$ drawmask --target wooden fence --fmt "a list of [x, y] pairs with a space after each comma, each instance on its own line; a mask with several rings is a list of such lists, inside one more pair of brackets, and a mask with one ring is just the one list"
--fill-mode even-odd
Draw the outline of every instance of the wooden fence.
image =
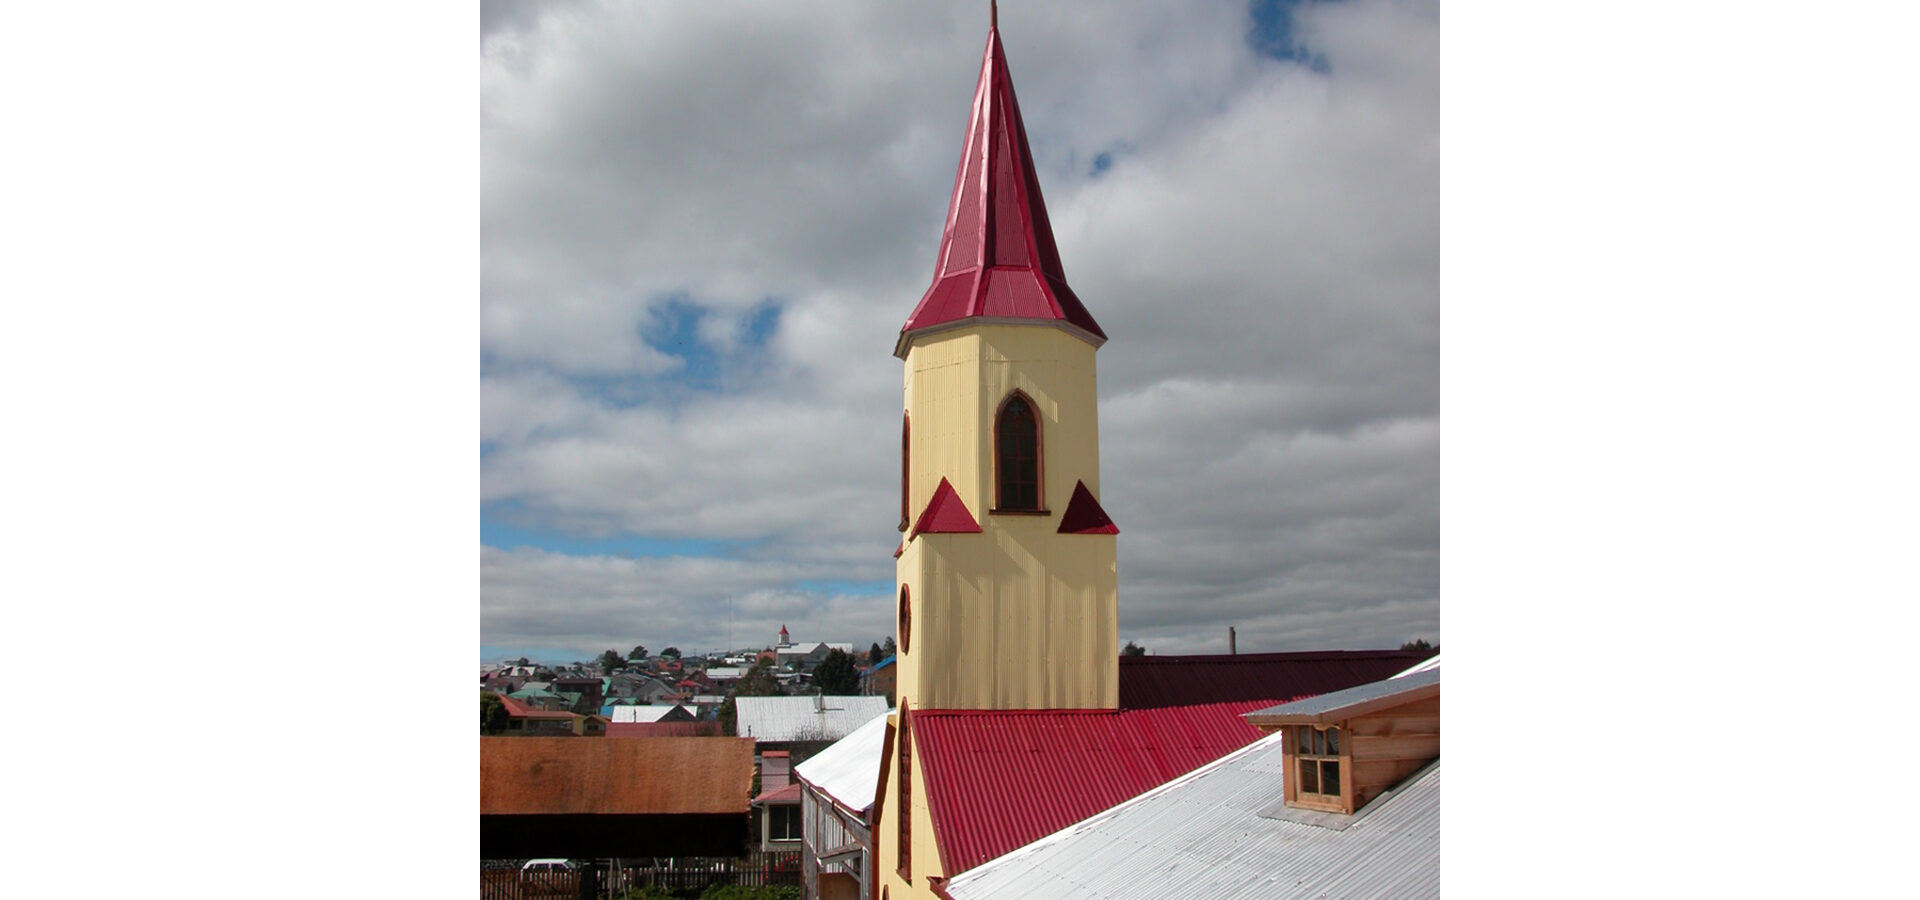
[[481, 874], [481, 900], [559, 900], [584, 896], [616, 900], [629, 888], [655, 886], [692, 898], [712, 884], [752, 886], [801, 885], [801, 853], [792, 851], [764, 852], [756, 850], [744, 857], [676, 858], [598, 860], [599, 865], [566, 871], [522, 872], [522, 860], [484, 862]]

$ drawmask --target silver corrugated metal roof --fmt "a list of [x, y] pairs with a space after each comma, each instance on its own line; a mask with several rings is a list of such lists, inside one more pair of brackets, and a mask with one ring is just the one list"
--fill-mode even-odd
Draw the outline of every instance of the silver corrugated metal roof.
[[[680, 707], [673, 705], [617, 705], [612, 707], [613, 716], [611, 721], [618, 723], [656, 723], [667, 714]], [[692, 710], [687, 711], [691, 716]]]
[[1432, 657], [1392, 677], [1398, 678], [1432, 670], [1437, 670], [1441, 664], [1441, 656], [1437, 654]]
[[1116, 807], [954, 877], [945, 889], [957, 900], [1042, 897], [1078, 900], [1097, 898], [1224, 898], [1234, 900], [1348, 897], [1439, 898], [1440, 772], [1438, 761], [1375, 802], [1344, 831], [1263, 817], [1258, 812], [1282, 795], [1283, 731]]
[[1426, 671], [1400, 675], [1367, 684], [1261, 709], [1247, 714], [1251, 717], [1286, 715], [1316, 715], [1440, 683], [1440, 671], [1436, 668]]
[[890, 708], [795, 768], [796, 777], [832, 798], [837, 803], [856, 812], [862, 812], [872, 805], [883, 764], [886, 715], [893, 713]]
[[772, 742], [809, 741], [833, 741], [844, 737], [876, 716], [884, 715], [889, 708], [888, 697], [877, 696], [785, 696], [736, 698], [736, 731], [739, 736]]

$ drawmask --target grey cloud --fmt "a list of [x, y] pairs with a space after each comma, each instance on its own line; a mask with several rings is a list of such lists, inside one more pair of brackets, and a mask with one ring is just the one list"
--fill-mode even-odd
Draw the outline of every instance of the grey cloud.
[[481, 606], [483, 643], [507, 642], [537, 655], [586, 656], [613, 645], [623, 652], [637, 642], [658, 649], [673, 643], [688, 652], [769, 643], [783, 623], [797, 636], [822, 640], [877, 641], [892, 628], [887, 603], [831, 592], [802, 592], [786, 586], [795, 579], [836, 577], [833, 564], [756, 563], [713, 559], [633, 559], [604, 556], [572, 556], [525, 548], [508, 551], [482, 548], [482, 581], [487, 586]]
[[[850, 617], [846, 641], [889, 626], [886, 597], [831, 598], [790, 589], [793, 578], [891, 579], [900, 371], [889, 350], [929, 276], [985, 28], [976, 11], [918, 5], [715, 4], [579, 8], [491, 33], [483, 46], [482, 153], [483, 500], [512, 501], [529, 520], [576, 534], [751, 539], [722, 592], [639, 565], [562, 557], [491, 564], [483, 574], [484, 643], [583, 638], [627, 615], [618, 598], [623, 580], [646, 578], [663, 627], [635, 640], [699, 643], [722, 597], [759, 592], [771, 617], [832, 610]], [[1163, 2], [1092, 11], [1067, 2], [1002, 9], [1003, 32], [1069, 279], [1114, 339], [1101, 351], [1103, 502], [1120, 523], [1122, 635], [1164, 652], [1220, 648], [1226, 623], [1239, 625], [1242, 650], [1375, 646], [1438, 633], [1438, 214], [1437, 5], [1430, 3], [1317, 3], [1297, 10], [1294, 28], [1330, 61], [1326, 74], [1248, 54], [1245, 8]], [[725, 394], [690, 397], [666, 386], [682, 361], [643, 344], [641, 330], [666, 296], [716, 311], [702, 327], [725, 366], [740, 315], [770, 298], [782, 306], [777, 331]], [[1116, 148], [1112, 169], [1088, 178], [1092, 155]]]

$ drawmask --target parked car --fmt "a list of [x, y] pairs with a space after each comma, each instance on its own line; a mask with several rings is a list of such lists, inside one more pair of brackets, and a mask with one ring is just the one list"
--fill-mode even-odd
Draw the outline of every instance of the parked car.
[[520, 881], [546, 881], [551, 877], [558, 879], [564, 875], [571, 875], [581, 866], [569, 860], [526, 860], [526, 865], [520, 865]]

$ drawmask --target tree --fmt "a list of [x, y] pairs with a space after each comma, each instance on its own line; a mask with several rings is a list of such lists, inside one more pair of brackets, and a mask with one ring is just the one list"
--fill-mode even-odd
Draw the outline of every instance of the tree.
[[520, 666], [527, 666], [531, 665], [530, 661], [527, 657], [523, 656], [518, 659], [516, 664]]
[[1137, 644], [1130, 640], [1122, 649], [1122, 654], [1128, 656], [1144, 656], [1146, 653], [1146, 648]]
[[887, 656], [892, 656], [897, 654], [897, 646], [894, 636], [888, 635], [881, 647], [883, 660]]
[[717, 710], [716, 718], [721, 721], [724, 736], [737, 736], [737, 711], [735, 698], [739, 696], [774, 696], [780, 693], [777, 680], [774, 676], [770, 662], [764, 659], [757, 662], [737, 683], [734, 690]]
[[874, 665], [885, 659], [880, 643], [876, 642], [871, 645], [868, 656], [868, 665]]
[[850, 654], [833, 648], [813, 670], [812, 681], [821, 694], [847, 696], [857, 694], [859, 687], [859, 673]]
[[482, 734], [498, 734], [508, 730], [511, 717], [499, 694], [482, 690], [480, 698], [480, 729]]
[[1438, 654], [1440, 649], [1438, 644], [1431, 644], [1424, 639], [1417, 639], [1417, 640], [1405, 643], [1399, 649], [1403, 651], [1414, 651], [1427, 652], [1431, 654]]
[[773, 666], [770, 660], [762, 659], [755, 663], [737, 684], [734, 692], [735, 696], [774, 696], [780, 694], [778, 682], [774, 675]]
[[671, 646], [661, 651], [660, 656], [667, 657], [677, 660], [681, 659], [682, 655], [681, 651], [676, 647]]
[[637, 645], [628, 653], [627, 658], [631, 660], [643, 660], [647, 657], [646, 648], [642, 645]]
[[616, 650], [608, 649], [599, 657], [598, 662], [604, 674], [610, 674], [616, 669], [621, 668], [625, 665], [625, 661]]

